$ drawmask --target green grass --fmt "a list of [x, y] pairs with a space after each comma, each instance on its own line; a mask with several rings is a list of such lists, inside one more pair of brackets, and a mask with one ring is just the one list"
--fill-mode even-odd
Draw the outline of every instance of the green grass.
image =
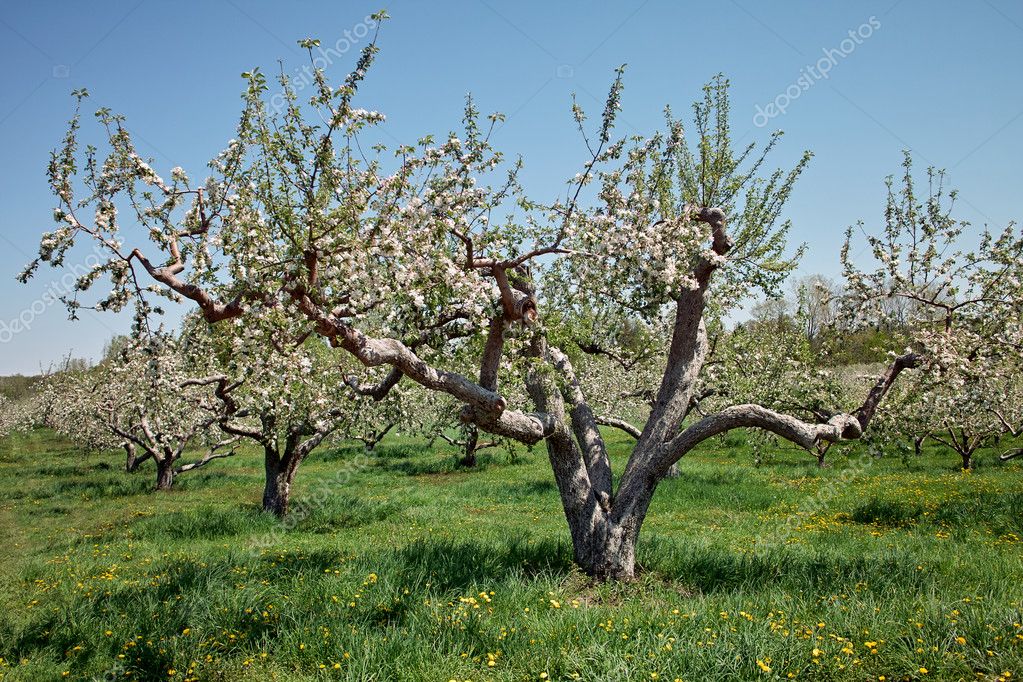
[[[353, 445], [324, 448], [298, 474], [292, 518], [281, 524], [258, 511], [263, 463], [252, 451], [180, 477], [172, 493], [152, 494], [153, 471], [124, 474], [119, 453], [83, 453], [42, 430], [7, 440], [0, 451], [0, 622], [0, 680], [117, 679], [154, 680], [618, 680], [797, 679], [830, 680], [998, 679], [1004, 671], [1023, 676], [1023, 470], [1017, 462], [998, 464], [990, 452], [979, 454], [975, 473], [959, 473], [953, 454], [930, 447], [920, 459], [868, 458], [856, 447], [832, 450], [833, 466], [819, 471], [807, 454], [788, 448], [775, 451], [757, 468], [741, 434], [714, 440], [682, 462], [683, 477], [661, 484], [639, 542], [640, 577], [635, 583], [594, 585], [574, 569], [558, 498], [543, 451], [486, 452], [477, 471], [458, 469], [454, 451], [393, 438], [368, 455]], [[630, 442], [610, 433], [617, 473], [624, 465]]]

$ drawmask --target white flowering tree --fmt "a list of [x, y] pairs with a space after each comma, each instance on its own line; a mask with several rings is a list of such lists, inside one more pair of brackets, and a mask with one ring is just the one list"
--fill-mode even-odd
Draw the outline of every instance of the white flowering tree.
[[[756, 403], [731, 404], [686, 423], [708, 354], [708, 325], [753, 291], [776, 292], [799, 253], [786, 255], [787, 224], [780, 217], [807, 156], [790, 171], [760, 172], [776, 137], [762, 151], [731, 146], [726, 82], [716, 79], [695, 106], [693, 134], [669, 110], [666, 131], [648, 138], [615, 139], [614, 125], [622, 88], [620, 72], [594, 134], [588, 136], [584, 111], [573, 108], [589, 154], [563, 199], [541, 204], [524, 197], [516, 181], [517, 163], [502, 171], [502, 158], [488, 143], [497, 115], [483, 121], [470, 99], [462, 133], [397, 147], [388, 157], [372, 131], [384, 118], [353, 103], [376, 51], [375, 40], [337, 88], [315, 69], [315, 94], [303, 102], [283, 75], [284, 108], [269, 107], [269, 87], [260, 71], [250, 71], [237, 138], [211, 162], [211, 176], [197, 185], [179, 168], [165, 182], [136, 152], [122, 118], [102, 109], [97, 115], [106, 132], [104, 150], [78, 147], [79, 116], [50, 163], [50, 181], [58, 200], [57, 228], [43, 237], [39, 256], [22, 275], [29, 278], [41, 261], [59, 266], [76, 243], [84, 239], [105, 249], [109, 258], [79, 283], [83, 294], [104, 277], [111, 284], [93, 305], [101, 309], [135, 308], [139, 330], [144, 330], [160, 296], [193, 303], [208, 322], [250, 326], [280, 318], [382, 374], [380, 383], [359, 388], [379, 394], [406, 380], [461, 402], [461, 420], [485, 432], [525, 444], [545, 443], [573, 541], [575, 559], [585, 572], [603, 579], [634, 576], [636, 542], [652, 496], [669, 468], [704, 440], [734, 428], [761, 428], [813, 451], [828, 442], [860, 437], [898, 374], [920, 363], [914, 352], [896, 358], [857, 407], [818, 424]], [[586, 384], [571, 359], [595, 347], [617, 354], [626, 335], [611, 333], [639, 321], [664, 340], [648, 413], [617, 487]], [[465, 350], [477, 349], [472, 375], [456, 371]], [[529, 399], [515, 401], [512, 381]]]
[[[1003, 428], [1003, 434], [1015, 439], [1023, 438], [1023, 383], [1020, 379], [1020, 374], [1018, 370], [1013, 376], [1007, 378], [999, 388], [1003, 391], [1004, 398], [999, 409], [995, 409], [995, 414]], [[1012, 447], [1002, 453], [999, 458], [1001, 462], [1023, 456], [1023, 447]]]
[[[864, 389], [851, 394], [843, 384], [836, 368], [830, 366], [826, 350], [818, 340], [807, 335], [804, 315], [798, 315], [790, 326], [779, 328], [757, 324], [740, 327], [728, 334], [717, 344], [714, 362], [708, 374], [713, 383], [712, 399], [705, 404], [705, 409], [721, 409], [729, 404], [754, 402], [768, 408], [789, 413], [809, 422], [824, 424], [843, 411], [843, 406], [863, 395]], [[822, 441], [812, 451], [819, 466], [825, 466], [825, 456], [832, 441]]]
[[0, 438], [5, 438], [20, 428], [23, 416], [16, 403], [5, 396], [0, 396]]
[[918, 350], [922, 373], [914, 382], [912, 401], [907, 401], [906, 425], [909, 431], [932, 438], [952, 448], [962, 459], [963, 469], [971, 469], [975, 451], [1012, 429], [1005, 414], [1017, 414], [1018, 407], [1009, 390], [1020, 371], [1023, 346], [1018, 318], [1023, 307], [1023, 235], [1014, 223], [998, 232], [975, 228], [953, 216], [956, 192], [946, 190], [942, 171], [927, 170], [927, 190], [919, 191], [913, 176], [912, 159], [906, 152], [901, 179], [889, 178], [884, 228], [868, 240], [875, 266], [873, 270], [861, 269], [850, 255], [854, 231], [850, 227], [842, 257], [847, 286], [845, 297], [846, 317], [855, 323], [904, 328], [908, 343]]
[[[49, 417], [54, 427], [71, 438], [95, 447], [123, 446], [127, 453], [126, 470], [136, 471], [143, 462], [151, 459], [156, 466], [156, 490], [170, 490], [176, 475], [202, 467], [214, 460], [233, 455], [232, 441], [218, 438], [219, 433], [212, 429], [217, 419], [216, 402], [210, 391], [190, 385], [189, 367], [178, 339], [161, 332], [122, 347], [93, 371], [57, 376], [48, 390], [54, 395], [53, 410]], [[187, 452], [195, 448], [204, 453], [199, 459], [187, 462], [182, 459]]]
[[287, 515], [293, 484], [301, 463], [330, 435], [366, 435], [357, 429], [365, 425], [370, 432], [378, 427], [368, 424], [367, 414], [372, 408], [363, 406], [349, 383], [357, 384], [356, 378], [345, 371], [352, 363], [346, 353], [342, 357], [318, 338], [303, 334], [281, 317], [281, 311], [270, 311], [244, 325], [240, 319], [212, 328], [201, 318], [186, 319], [184, 351], [193, 376], [182, 383], [186, 387], [208, 387], [217, 401], [215, 424], [227, 435], [248, 440], [258, 445], [264, 453], [265, 482], [261, 505], [264, 510], [280, 517]]
[[87, 370], [64, 370], [48, 375], [43, 382], [39, 395], [40, 414], [42, 423], [75, 444], [86, 449], [99, 450], [122, 448], [126, 451], [125, 471], [134, 472], [148, 457], [140, 458], [135, 444], [117, 435], [110, 426], [119, 422], [122, 415], [113, 399], [116, 395], [109, 382], [109, 375], [104, 367]]

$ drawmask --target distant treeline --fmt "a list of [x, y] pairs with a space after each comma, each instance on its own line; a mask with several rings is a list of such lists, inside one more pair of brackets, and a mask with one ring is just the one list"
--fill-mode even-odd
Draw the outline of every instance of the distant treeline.
[[779, 331], [779, 337], [786, 332], [801, 332], [824, 364], [833, 366], [867, 364], [887, 361], [889, 352], [903, 352], [912, 336], [909, 321], [911, 304], [894, 298], [881, 302], [886, 308], [880, 317], [883, 321], [867, 327], [844, 325], [843, 316], [839, 313], [844, 292], [837, 283], [821, 275], [810, 275], [791, 281], [792, 296], [767, 299], [754, 305], [751, 310], [751, 319], [737, 326]]
[[0, 396], [13, 400], [20, 400], [28, 397], [32, 394], [43, 377], [42, 375], [25, 376], [20, 374], [9, 376], [0, 376]]

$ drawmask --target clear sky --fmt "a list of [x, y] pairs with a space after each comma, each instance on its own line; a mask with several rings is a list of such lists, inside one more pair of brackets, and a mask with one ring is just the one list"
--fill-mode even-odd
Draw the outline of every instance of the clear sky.
[[[494, 139], [500, 149], [526, 158], [525, 185], [536, 198], [554, 198], [585, 158], [569, 110], [571, 92], [597, 116], [616, 66], [628, 62], [621, 126], [647, 135], [657, 129], [665, 103], [680, 111], [699, 95], [699, 87], [718, 71], [732, 79], [735, 137], [764, 140], [772, 129], [787, 131], [775, 162], [792, 163], [805, 148], [816, 155], [789, 203], [795, 238], [810, 245], [801, 271], [835, 275], [843, 230], [859, 218], [876, 225], [881, 213], [884, 175], [898, 171], [902, 149], [912, 149], [919, 164], [945, 167], [961, 193], [960, 215], [976, 224], [999, 226], [1020, 216], [1023, 145], [1023, 4], [1015, 0], [891, 0], [852, 2], [726, 0], [698, 3], [669, 0], [374, 1], [305, 0], [298, 2], [211, 0], [205, 2], [4, 0], [0, 2], [0, 295], [0, 374], [36, 372], [68, 353], [95, 358], [111, 334], [128, 331], [127, 318], [83, 312], [81, 321], [69, 322], [61, 305], [46, 305], [46, 292], [60, 289], [61, 272], [45, 269], [27, 286], [13, 278], [35, 251], [40, 232], [50, 229], [52, 206], [44, 173], [49, 151], [58, 143], [72, 109], [71, 89], [88, 87], [91, 107], [107, 106], [126, 115], [142, 152], [153, 157], [161, 175], [177, 164], [201, 178], [205, 162], [231, 138], [240, 106], [241, 72], [258, 65], [273, 74], [280, 59], [291, 74], [308, 62], [295, 42], [309, 36], [344, 53], [328, 71], [342, 79], [365, 41], [362, 21], [372, 12], [385, 7], [393, 18], [382, 28], [380, 57], [361, 93], [360, 106], [387, 113], [389, 134], [404, 141], [457, 128], [465, 93], [472, 91], [484, 112], [503, 110], [509, 117]], [[89, 117], [84, 137], [97, 133]]]

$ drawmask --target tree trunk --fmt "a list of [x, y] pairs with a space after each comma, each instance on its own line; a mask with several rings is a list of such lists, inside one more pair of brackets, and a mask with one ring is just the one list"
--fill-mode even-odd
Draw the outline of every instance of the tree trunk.
[[826, 459], [826, 452], [816, 452], [815, 455], [817, 462], [818, 468], [823, 468], [827, 467]]
[[174, 481], [174, 461], [170, 458], [165, 458], [157, 463], [157, 477], [156, 490], [166, 491], [171, 489]]
[[270, 513], [279, 518], [286, 517], [290, 500], [290, 492], [291, 478], [283, 461], [275, 453], [267, 452], [265, 459], [265, 484], [262, 505], [264, 511]]
[[137, 455], [135, 445], [129, 441], [125, 441], [122, 445], [126, 452], [126, 461], [125, 468], [126, 472], [131, 473], [135, 472], [138, 468], [140, 464]]
[[680, 475], [680, 469], [678, 461], [670, 466], [666, 474], [665, 473], [665, 478], [678, 478]]
[[577, 532], [584, 529], [573, 529], [572, 535], [575, 563], [588, 575], [600, 581], [632, 581], [636, 575], [635, 551], [638, 529], [630, 530], [631, 524], [614, 524], [606, 522], [601, 524], [591, 533]]
[[962, 469], [965, 471], [972, 470], [973, 466], [972, 456], [974, 452], [970, 451], [968, 452], [960, 452], [962, 460]]
[[474, 425], [468, 425], [466, 428], [464, 451], [463, 456], [459, 463], [460, 466], [470, 468], [477, 466], [477, 459], [476, 455], [479, 438], [479, 429]]
[[633, 580], [636, 574], [635, 551], [638, 529], [634, 532], [630, 532], [627, 528], [620, 526], [614, 526], [608, 529], [608, 533], [596, 559], [593, 576], [601, 580]]

